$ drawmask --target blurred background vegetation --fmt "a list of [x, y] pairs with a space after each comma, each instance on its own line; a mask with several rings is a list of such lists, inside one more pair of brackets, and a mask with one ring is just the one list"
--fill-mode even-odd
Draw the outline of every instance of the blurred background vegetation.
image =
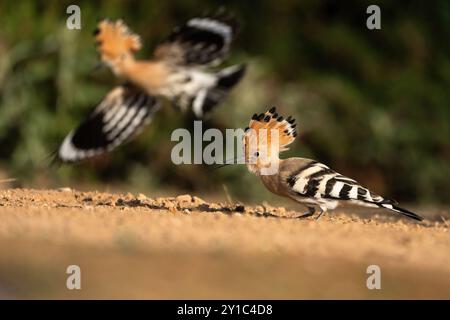
[[[11, 186], [51, 187], [68, 186], [90, 189], [144, 192], [150, 195], [187, 192], [224, 198], [224, 184], [234, 200], [249, 202], [275, 199], [242, 165], [212, 171], [205, 165], [174, 165], [170, 160], [171, 148], [176, 144], [170, 141], [170, 132], [179, 127], [192, 128], [192, 116], [179, 114], [168, 105], [158, 113], [151, 125], [140, 137], [112, 154], [82, 164], [50, 167], [48, 156], [91, 107], [95, 106], [115, 82], [107, 71], [91, 73], [97, 59], [91, 33], [100, 17], [123, 18], [134, 31], [142, 35], [145, 47], [138, 55], [142, 58], [149, 57], [154, 47], [178, 24], [206, 11], [213, 11], [223, 5], [237, 15], [243, 27], [226, 64], [248, 62], [248, 74], [223, 105], [214, 112], [203, 126], [222, 128], [247, 127], [249, 117], [255, 112], [263, 112], [268, 106], [277, 105], [283, 113], [294, 115], [299, 123], [299, 139], [285, 156], [301, 156], [315, 158], [372, 187], [375, 191], [400, 200], [421, 203], [450, 203], [450, 1], [375, 1], [381, 8], [382, 30], [366, 29], [366, 8], [374, 1], [317, 1], [271, 0], [249, 1], [23, 1], [1, 0], [0, 8], [0, 179], [17, 178]], [[82, 30], [66, 30], [66, 7], [77, 3], [81, 8]]]

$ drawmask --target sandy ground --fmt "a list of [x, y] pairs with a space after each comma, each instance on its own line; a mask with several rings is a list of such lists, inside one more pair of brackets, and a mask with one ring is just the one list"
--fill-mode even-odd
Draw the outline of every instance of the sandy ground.
[[[0, 191], [0, 298], [101, 298], [155, 298], [159, 299], [212, 298], [302, 299], [309, 298], [368, 299], [395, 298], [450, 298], [450, 253], [449, 212], [437, 212], [421, 224], [381, 212], [375, 215], [349, 213], [346, 209], [324, 216], [321, 220], [288, 218], [295, 213], [281, 208], [244, 206], [239, 204], [207, 203], [200, 198], [184, 195], [173, 198], [152, 199], [143, 195], [76, 192], [70, 189], [50, 190], [11, 189]], [[82, 290], [67, 290], [66, 285], [66, 267], [77, 264], [81, 269]], [[381, 290], [369, 290], [366, 285], [367, 275], [366, 270], [369, 265], [378, 265], [381, 269]]]

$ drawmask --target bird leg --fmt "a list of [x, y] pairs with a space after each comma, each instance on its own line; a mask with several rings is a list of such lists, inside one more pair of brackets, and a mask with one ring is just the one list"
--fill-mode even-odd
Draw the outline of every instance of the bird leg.
[[318, 221], [322, 216], [325, 212], [325, 210], [321, 208], [320, 209], [319, 215], [316, 217], [316, 221]]

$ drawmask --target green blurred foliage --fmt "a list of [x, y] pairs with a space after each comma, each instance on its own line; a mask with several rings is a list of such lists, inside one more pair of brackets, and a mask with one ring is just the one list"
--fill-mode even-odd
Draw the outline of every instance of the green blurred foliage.
[[[224, 183], [233, 197], [246, 202], [272, 198], [255, 177], [247, 173], [243, 165], [213, 171], [202, 165], [173, 165], [170, 160], [171, 149], [175, 143], [170, 141], [170, 132], [179, 127], [192, 128], [192, 117], [178, 113], [167, 104], [142, 136], [112, 154], [93, 161], [73, 166], [49, 167], [48, 155], [55, 150], [63, 138], [102, 97], [115, 82], [109, 72], [91, 73], [97, 59], [91, 33], [100, 17], [123, 18], [133, 30], [142, 35], [145, 45], [139, 57], [150, 57], [153, 47], [177, 25], [196, 15], [214, 10], [223, 5], [235, 13], [243, 26], [227, 64], [248, 62], [250, 72], [225, 103], [207, 120], [204, 126], [221, 128], [246, 127], [250, 116], [276, 104], [283, 113], [295, 115], [299, 123], [300, 138], [285, 156], [304, 156], [318, 159], [372, 187], [376, 191], [401, 200], [424, 202], [450, 202], [450, 1], [378, 1], [382, 14], [382, 30], [367, 30], [366, 23], [368, 1], [225, 1], [18, 1], [2, 0], [0, 6], [0, 165], [4, 175], [17, 178], [22, 185], [45, 186], [87, 184], [104, 185], [119, 185], [122, 190], [170, 190], [223, 194]], [[69, 4], [79, 4], [82, 12], [82, 30], [67, 30], [65, 24], [67, 16], [66, 9]]]

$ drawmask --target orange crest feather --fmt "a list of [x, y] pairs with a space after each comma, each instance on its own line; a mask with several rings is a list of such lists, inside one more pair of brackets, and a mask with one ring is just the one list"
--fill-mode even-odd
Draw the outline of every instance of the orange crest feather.
[[270, 133], [271, 130], [278, 130], [278, 135], [279, 141], [278, 143], [279, 151], [283, 151], [288, 150], [287, 146], [292, 143], [295, 139], [297, 135], [296, 128], [295, 119], [290, 116], [285, 119], [276, 112], [276, 108], [274, 107], [264, 113], [259, 114], [254, 114], [249, 124], [249, 127], [245, 130], [246, 132], [250, 129], [254, 130], [255, 135], [259, 137], [259, 130], [263, 129], [267, 129], [267, 143], [270, 144], [271, 140], [270, 139], [272, 135]]
[[139, 35], [132, 33], [128, 27], [124, 24], [122, 20], [118, 20], [114, 22], [107, 20], [102, 20], [98, 25], [94, 32], [96, 43], [101, 54], [105, 54], [111, 59], [125, 53], [131, 53], [139, 51], [142, 47]]

